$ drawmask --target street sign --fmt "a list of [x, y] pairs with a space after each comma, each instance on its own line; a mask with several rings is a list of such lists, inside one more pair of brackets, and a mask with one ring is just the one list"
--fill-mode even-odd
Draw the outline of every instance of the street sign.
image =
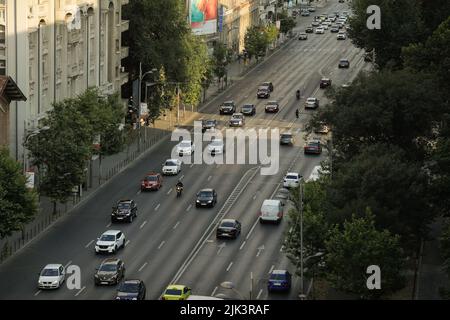
[[140, 116], [147, 115], [148, 113], [148, 107], [147, 103], [145, 103], [141, 102], [140, 109]]

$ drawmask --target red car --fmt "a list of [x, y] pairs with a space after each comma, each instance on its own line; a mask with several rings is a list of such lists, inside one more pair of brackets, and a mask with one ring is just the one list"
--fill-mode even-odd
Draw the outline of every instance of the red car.
[[304, 147], [304, 154], [316, 154], [320, 155], [322, 151], [320, 140], [312, 140], [308, 142], [307, 142]]
[[141, 191], [154, 190], [159, 190], [162, 186], [162, 182], [163, 180], [161, 174], [153, 172], [149, 172], [141, 181]]

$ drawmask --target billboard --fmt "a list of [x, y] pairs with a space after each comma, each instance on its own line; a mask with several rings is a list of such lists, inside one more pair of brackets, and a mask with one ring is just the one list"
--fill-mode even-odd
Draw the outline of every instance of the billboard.
[[192, 32], [196, 35], [202, 35], [217, 33], [218, 0], [190, 0], [190, 20]]

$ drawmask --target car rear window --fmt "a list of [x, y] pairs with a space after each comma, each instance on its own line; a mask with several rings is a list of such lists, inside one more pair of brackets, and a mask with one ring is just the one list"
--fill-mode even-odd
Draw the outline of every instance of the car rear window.
[[165, 294], [169, 295], [173, 295], [178, 296], [182, 295], [182, 291], [177, 289], [167, 289], [165, 292]]
[[293, 175], [289, 175], [285, 177], [287, 178], [285, 179], [297, 180], [298, 178], [298, 176]]
[[155, 176], [147, 176], [146, 179], [148, 181], [157, 181], [157, 177]]
[[229, 228], [234, 227], [234, 222], [222, 222], [220, 226], [223, 227], [227, 227]]
[[284, 274], [273, 274], [270, 276], [270, 280], [286, 280], [286, 275]]

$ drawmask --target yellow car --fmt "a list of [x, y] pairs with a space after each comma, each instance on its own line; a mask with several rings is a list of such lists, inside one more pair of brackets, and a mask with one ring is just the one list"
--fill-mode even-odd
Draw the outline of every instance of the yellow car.
[[164, 300], [186, 300], [191, 294], [191, 288], [188, 287], [184, 285], [169, 285], [166, 289], [161, 299]]

